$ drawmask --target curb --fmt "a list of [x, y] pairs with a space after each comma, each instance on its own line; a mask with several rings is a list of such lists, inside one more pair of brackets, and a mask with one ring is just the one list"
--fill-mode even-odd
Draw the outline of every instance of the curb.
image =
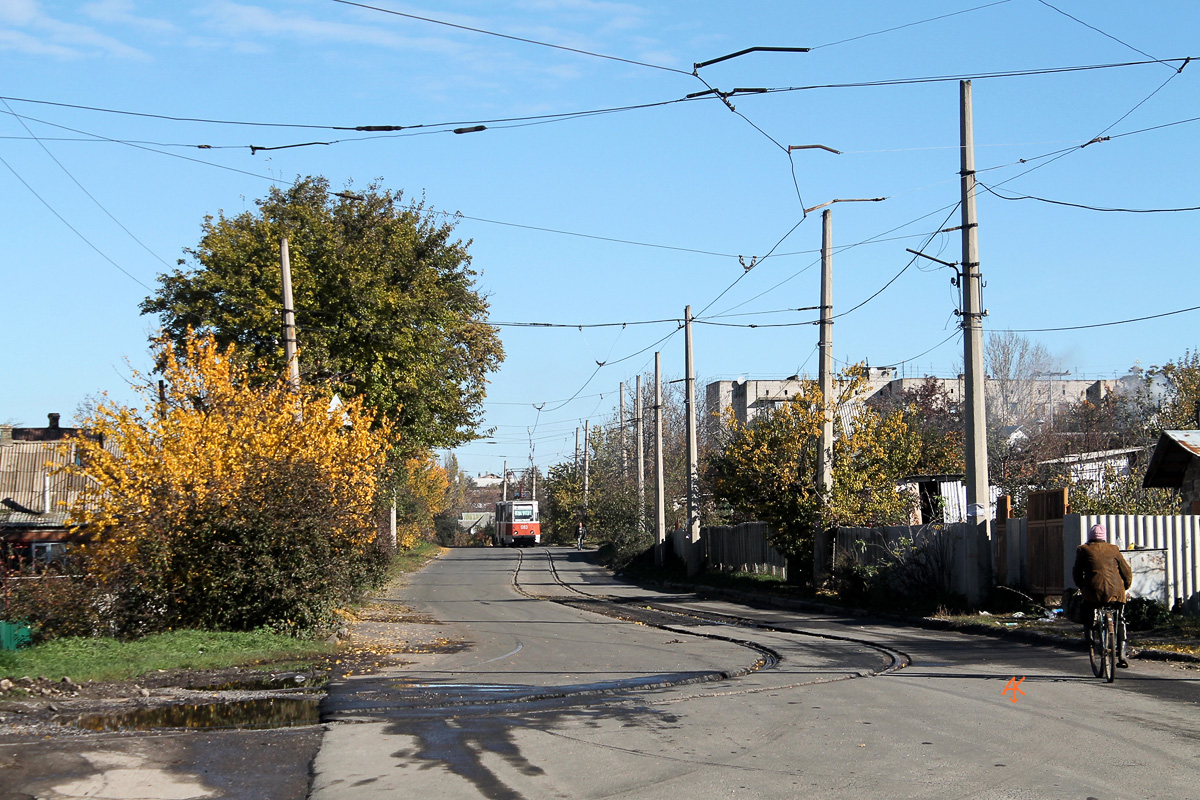
[[[1087, 649], [1081, 635], [1070, 636], [1028, 629], [1002, 629], [980, 624], [955, 625], [949, 621], [933, 618], [913, 617], [834, 605], [813, 601], [782, 597], [738, 590], [666, 581], [645, 582], [672, 591], [689, 591], [700, 595], [715, 596], [751, 606], [766, 606], [792, 610], [877, 620], [905, 627], [912, 627], [984, 636], [1079, 651]], [[1155, 648], [1130, 648], [1129, 657], [1148, 660], [1200, 663], [1200, 656]]]

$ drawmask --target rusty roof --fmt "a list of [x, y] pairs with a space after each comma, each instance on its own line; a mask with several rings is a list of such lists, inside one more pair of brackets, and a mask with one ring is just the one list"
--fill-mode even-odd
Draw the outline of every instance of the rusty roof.
[[62, 526], [66, 510], [81, 501], [86, 479], [81, 475], [68, 472], [66, 467], [76, 459], [76, 445], [70, 441], [41, 442], [37, 441], [12, 441], [0, 447], [0, 500], [9, 500], [17, 506], [0, 505], [0, 528], [12, 525]]
[[1149, 463], [1143, 485], [1147, 488], [1179, 488], [1182, 484], [1185, 473], [1193, 460], [1200, 457], [1200, 430], [1177, 430], [1162, 432]]

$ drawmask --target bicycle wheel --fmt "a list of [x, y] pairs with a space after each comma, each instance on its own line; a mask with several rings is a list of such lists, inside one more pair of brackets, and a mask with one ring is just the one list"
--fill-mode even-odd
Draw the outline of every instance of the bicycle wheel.
[[1108, 683], [1115, 681], [1117, 656], [1117, 640], [1114, 617], [1114, 613], [1108, 612], [1105, 616], [1105, 639], [1104, 664], [1106, 672], [1105, 678]]
[[1089, 658], [1092, 671], [1095, 677], [1101, 677], [1102, 673], [1101, 626], [1094, 619], [1087, 631], [1089, 650]]

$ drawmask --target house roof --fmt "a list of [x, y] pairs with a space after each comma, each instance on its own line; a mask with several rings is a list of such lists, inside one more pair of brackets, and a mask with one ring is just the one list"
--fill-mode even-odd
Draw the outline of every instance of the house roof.
[[0, 500], [10, 501], [0, 506], [0, 528], [49, 528], [64, 527], [66, 509], [81, 501], [85, 484], [84, 476], [65, 470], [76, 458], [76, 445], [69, 441], [11, 441], [0, 446]]
[[1163, 431], [1151, 457], [1143, 483], [1145, 488], [1179, 488], [1182, 484], [1185, 473], [1192, 460], [1200, 457], [1200, 430], [1184, 430], [1182, 431]]
[[1065, 464], [1103, 461], [1140, 452], [1145, 448], [1142, 447], [1121, 448], [1080, 453], [1039, 461], [1038, 464], [1053, 464], [1060, 463]]

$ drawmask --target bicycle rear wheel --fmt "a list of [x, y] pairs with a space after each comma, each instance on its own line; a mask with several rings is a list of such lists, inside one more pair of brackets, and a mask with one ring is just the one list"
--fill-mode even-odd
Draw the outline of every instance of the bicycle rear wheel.
[[1105, 680], [1110, 683], [1115, 681], [1117, 656], [1117, 640], [1114, 617], [1114, 613], [1108, 612], [1105, 616], [1105, 642], [1104, 655]]
[[1092, 671], [1095, 677], [1101, 677], [1102, 671], [1101, 627], [1095, 619], [1087, 630], [1089, 649], [1089, 658]]

